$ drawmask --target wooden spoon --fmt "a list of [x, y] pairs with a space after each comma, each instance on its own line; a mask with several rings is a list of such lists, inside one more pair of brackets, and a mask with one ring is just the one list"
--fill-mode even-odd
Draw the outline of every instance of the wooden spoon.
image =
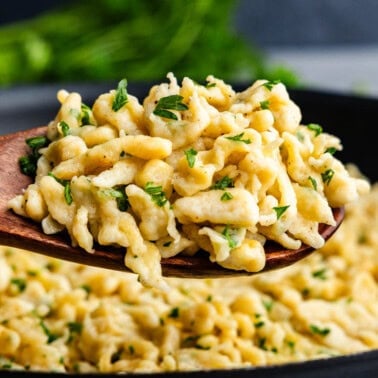
[[[95, 252], [91, 254], [80, 248], [72, 248], [68, 234], [64, 233], [49, 235], [44, 234], [39, 224], [27, 218], [22, 217], [7, 208], [7, 202], [16, 195], [21, 193], [32, 182], [32, 178], [25, 175], [19, 170], [18, 158], [29, 153], [28, 147], [25, 142], [26, 138], [46, 134], [46, 127], [41, 127], [1, 136], [0, 137], [0, 244], [28, 250], [45, 255], [82, 264], [123, 271], [130, 271], [124, 264], [124, 248], [107, 247], [96, 244]], [[163, 276], [195, 278], [238, 276], [256, 274], [243, 271], [239, 271], [227, 269], [209, 261], [208, 254], [201, 251], [194, 256], [184, 256], [180, 255], [161, 260]], [[264, 269], [258, 273], [288, 266], [309, 255], [314, 249], [306, 245], [296, 250], [288, 250], [275, 243], [269, 242], [265, 245], [266, 255], [266, 264]], [[319, 230], [324, 239], [330, 238], [340, 225], [344, 217], [344, 208], [333, 209], [336, 222], [336, 226], [319, 225]]]

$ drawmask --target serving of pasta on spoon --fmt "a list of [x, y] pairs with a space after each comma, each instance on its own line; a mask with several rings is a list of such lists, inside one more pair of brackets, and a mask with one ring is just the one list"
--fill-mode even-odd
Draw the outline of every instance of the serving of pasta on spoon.
[[126, 78], [120, 81], [117, 88], [99, 95], [91, 106], [85, 105], [79, 93], [61, 90], [56, 94], [61, 106], [55, 118], [46, 126], [0, 137], [0, 152], [2, 190], [0, 200], [0, 243], [84, 264], [134, 272], [145, 286], [164, 287], [164, 276], [195, 277], [219, 277], [254, 274], [287, 266], [301, 259], [322, 246], [341, 224], [344, 214], [344, 206], [370, 190], [367, 180], [350, 176], [345, 166], [334, 154], [342, 148], [341, 140], [327, 133], [316, 123], [301, 125], [301, 110], [291, 99], [285, 86], [277, 81], [258, 80], [239, 93], [222, 80], [209, 75], [203, 86], [186, 77], [179, 84], [174, 74], [168, 73], [168, 82], [154, 85], [142, 101], [128, 92]]

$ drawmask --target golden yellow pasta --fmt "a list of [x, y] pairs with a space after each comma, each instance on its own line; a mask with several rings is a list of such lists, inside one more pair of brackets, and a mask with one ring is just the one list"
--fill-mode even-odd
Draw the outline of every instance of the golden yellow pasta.
[[168, 82], [154, 85], [142, 102], [127, 92], [127, 80], [121, 80], [117, 89], [99, 95], [91, 108], [84, 104], [80, 94], [60, 90], [57, 95], [61, 108], [48, 126], [46, 147], [40, 148], [35, 180], [25, 191], [9, 201], [9, 207], [17, 213], [41, 223], [44, 232], [50, 234], [67, 229], [73, 246], [79, 246], [91, 254], [94, 243], [117, 246], [125, 250], [125, 264], [146, 286], [166, 288], [168, 283], [162, 278], [160, 259], [181, 253], [193, 255], [200, 249], [207, 251], [210, 260], [229, 269], [257, 272], [263, 269], [265, 264], [264, 244], [268, 238], [290, 249], [297, 249], [304, 243], [315, 248], [322, 248], [324, 241], [318, 230], [319, 224], [336, 225], [331, 208], [344, 206], [370, 191], [369, 181], [351, 176], [345, 166], [332, 153], [343, 148], [338, 138], [325, 132], [319, 124], [301, 124], [301, 111], [293, 101], [282, 83], [259, 80], [243, 91], [237, 92], [221, 80], [210, 75], [203, 86], [185, 76], [180, 85], [173, 74], [168, 73]]
[[207, 280], [167, 278], [171, 290], [165, 291], [143, 286], [134, 275], [76, 264], [8, 247], [0, 247], [0, 369], [79, 373], [98, 372], [107, 373], [187, 371], [265, 366], [351, 354], [378, 348], [378, 228], [371, 225], [378, 225], [378, 185], [374, 184], [371, 191], [346, 207], [346, 218], [337, 233], [316, 253], [290, 267], [250, 277], [227, 278]]

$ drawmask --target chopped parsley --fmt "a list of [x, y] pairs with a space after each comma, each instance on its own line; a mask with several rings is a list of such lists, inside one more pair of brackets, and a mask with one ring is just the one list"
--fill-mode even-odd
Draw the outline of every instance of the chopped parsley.
[[81, 112], [80, 116], [81, 124], [84, 125], [91, 125], [92, 123], [92, 111], [90, 107], [83, 103], [81, 105]]
[[215, 182], [210, 188], [211, 189], [218, 189], [223, 190], [227, 188], [231, 188], [234, 187], [234, 183], [232, 179], [230, 177], [226, 176], [223, 177]]
[[233, 237], [232, 232], [231, 234], [229, 225], [227, 225], [222, 232], [223, 237], [227, 240], [228, 244], [228, 246], [232, 249], [236, 247], [237, 246], [237, 242]]
[[160, 98], [153, 112], [155, 115], [169, 119], [178, 120], [178, 118], [176, 114], [172, 112], [172, 110], [181, 111], [187, 110], [188, 106], [182, 102], [184, 96], [176, 95], [172, 95]]
[[67, 204], [70, 205], [72, 204], [73, 200], [71, 192], [71, 189], [70, 180], [65, 180], [57, 178], [52, 172], [49, 172], [48, 175], [52, 177], [59, 183], [64, 186], [64, 197]]
[[211, 88], [216, 87], [216, 83], [212, 82], [214, 83], [208, 83], [206, 84], [206, 88]]
[[194, 167], [196, 159], [196, 156], [198, 153], [195, 149], [191, 148], [185, 151], [184, 151], [189, 167], [192, 168]]
[[128, 101], [127, 86], [127, 79], [122, 79], [118, 84], [118, 85], [112, 104], [112, 110], [116, 112], [122, 108]]
[[328, 328], [321, 328], [315, 325], [310, 325], [310, 329], [312, 333], [317, 334], [321, 336], [325, 336], [329, 334], [332, 331]]
[[239, 134], [231, 137], [225, 137], [226, 139], [234, 141], [241, 142], [246, 144], [250, 144], [251, 142], [251, 140], [249, 139], [242, 139], [244, 135], [244, 132], [243, 132]]
[[269, 100], [264, 100], [266, 101], [261, 101], [260, 104], [261, 109], [264, 110], [268, 110], [270, 105], [270, 104]]
[[315, 278], [317, 278], [321, 280], [325, 280], [327, 279], [326, 275], [326, 271], [328, 271], [324, 268], [313, 272], [312, 275]]
[[255, 328], [260, 328], [264, 326], [265, 324], [265, 322], [263, 321], [259, 321], [254, 324]]
[[10, 283], [16, 286], [19, 292], [23, 292], [26, 289], [27, 285], [26, 280], [22, 278], [12, 278], [10, 281]]
[[20, 168], [22, 173], [28, 176], [33, 177], [36, 175], [37, 165], [38, 160], [41, 155], [38, 150], [42, 148], [49, 144], [49, 139], [45, 136], [37, 136], [35, 137], [27, 138], [25, 141], [26, 143], [32, 150], [30, 154], [20, 157], [18, 161]]
[[272, 308], [274, 303], [273, 300], [265, 300], [263, 301], [263, 305], [268, 313], [269, 312], [273, 309]]
[[40, 325], [41, 327], [48, 339], [47, 342], [49, 344], [53, 342], [54, 341], [59, 338], [59, 335], [55, 334], [52, 333], [46, 325], [42, 319], [40, 321]]
[[317, 190], [317, 182], [313, 177], [309, 176], [308, 178], [314, 190]]
[[104, 189], [102, 192], [106, 195], [115, 198], [116, 202], [117, 202], [117, 206], [120, 211], [127, 211], [129, 207], [129, 203], [127, 195], [125, 191], [125, 186], [115, 186], [115, 187], [108, 189]]
[[270, 91], [272, 90], [274, 86], [282, 82], [279, 80], [274, 80], [272, 81], [268, 81], [263, 84], [263, 86], [269, 90]]
[[337, 149], [334, 147], [328, 147], [325, 151], [325, 153], [331, 153], [329, 154], [334, 155], [336, 153]]
[[64, 121], [60, 121], [58, 125], [59, 126], [64, 137], [68, 135], [69, 135], [70, 129], [69, 125]]
[[69, 330], [69, 336], [67, 341], [70, 342], [72, 341], [75, 335], [75, 334], [79, 334], [81, 333], [83, 328], [83, 324], [78, 322], [69, 322], [68, 321], [67, 326]]
[[221, 199], [221, 201], [228, 201], [232, 199], [233, 197], [231, 193], [226, 191], [222, 194]]
[[147, 182], [144, 188], [145, 191], [151, 196], [152, 200], [157, 206], [162, 207], [166, 204], [168, 200], [165, 195], [164, 191], [162, 190], [162, 186], [157, 186], [155, 185], [151, 182]]
[[286, 211], [289, 207], [291, 205], [286, 205], [288, 206], [274, 207], [273, 208], [275, 211], [277, 216], [277, 220], [281, 218], [281, 217]]
[[327, 185], [329, 185], [333, 177], [335, 172], [331, 169], [327, 169], [327, 170], [322, 173], [321, 172], [322, 181]]
[[323, 131], [323, 129], [319, 124], [311, 123], [307, 125], [308, 129], [309, 129], [315, 133], [315, 137], [316, 136], [320, 135]]
[[173, 307], [168, 315], [168, 317], [173, 318], [178, 318], [179, 316], [179, 309], [178, 307], [174, 307], [174, 309]]

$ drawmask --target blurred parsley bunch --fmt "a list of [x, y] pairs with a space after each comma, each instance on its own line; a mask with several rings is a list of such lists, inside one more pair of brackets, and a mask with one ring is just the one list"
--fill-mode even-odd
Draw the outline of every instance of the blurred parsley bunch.
[[203, 81], [209, 73], [230, 82], [241, 82], [261, 78], [272, 80], [279, 79], [289, 86], [295, 85], [297, 80], [295, 74], [285, 67], [271, 67], [265, 56], [258, 48], [243, 40], [232, 28], [232, 18], [238, 0], [99, 0], [95, 2], [88, 0], [78, 0], [67, 3], [64, 7], [48, 11], [31, 19], [0, 27], [0, 86], [17, 84], [68, 81], [88, 81], [117, 80], [121, 77], [127, 77], [129, 81], [149, 81], [164, 79], [167, 72], [172, 71], [178, 78], [188, 76], [198, 81]]

